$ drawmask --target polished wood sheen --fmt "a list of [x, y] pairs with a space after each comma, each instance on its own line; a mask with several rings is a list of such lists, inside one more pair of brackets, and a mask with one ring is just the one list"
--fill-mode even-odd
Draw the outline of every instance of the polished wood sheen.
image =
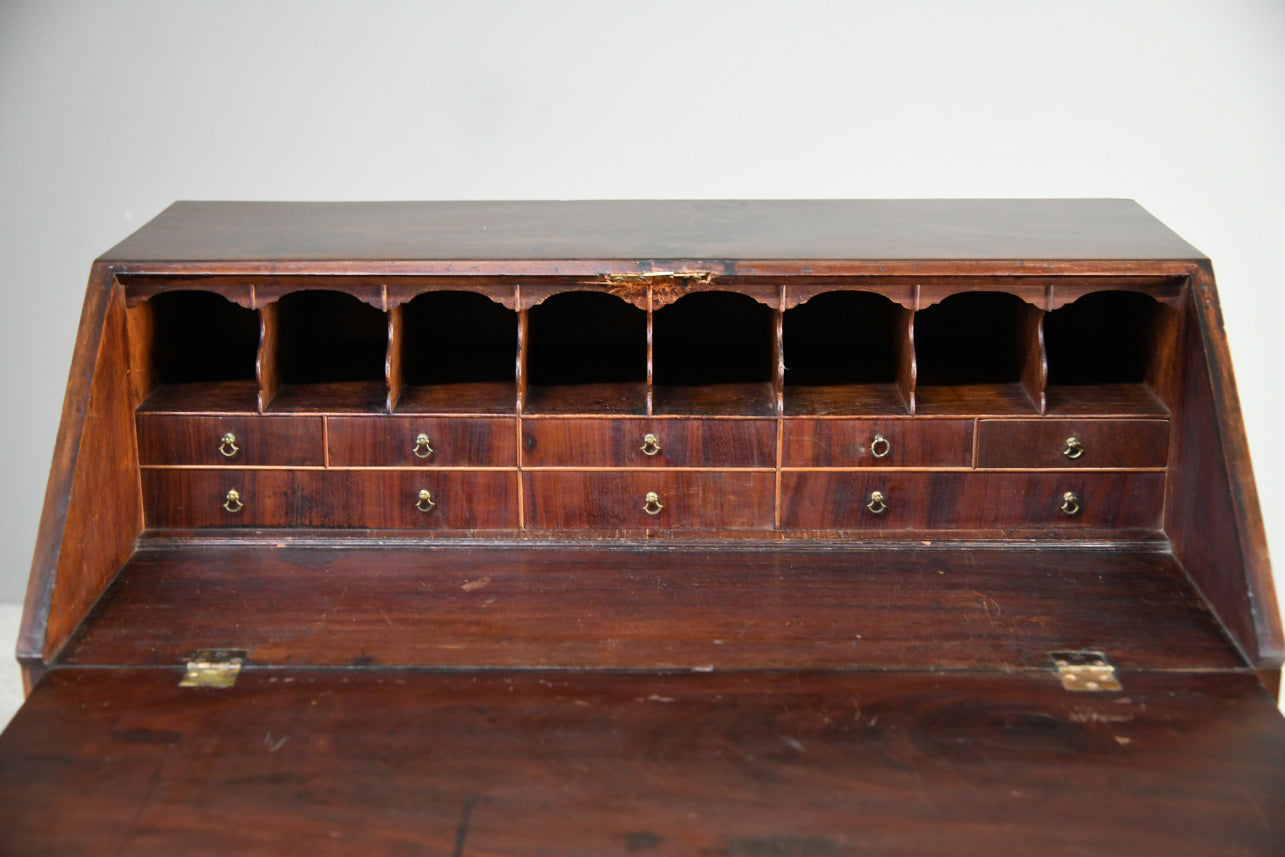
[[894, 419], [871, 420], [830, 419], [826, 420], [788, 419], [783, 422], [783, 466], [788, 467], [972, 467], [974, 422], [970, 420], [934, 420], [918, 421]]
[[123, 382], [127, 357], [123, 297], [109, 270], [97, 265], [92, 274], [82, 316], [84, 320], [76, 342], [76, 354], [63, 408], [64, 431], [59, 434], [41, 521], [17, 649], [30, 685], [83, 620], [122, 562], [128, 557], [143, 526], [143, 510], [136, 490], [137, 452], [131, 440], [128, 388]]
[[[0, 854], [650, 854], [799, 857], [857, 854], [1278, 855], [1285, 852], [1285, 724], [1275, 706], [1285, 643], [1211, 263], [1133, 202], [1116, 200], [729, 201], [177, 203], [94, 263], [81, 318], [17, 648], [29, 699], [0, 739]], [[213, 649], [240, 652], [244, 667], [231, 688], [179, 686], [186, 667]], [[1090, 656], [1110, 662], [1119, 685], [1064, 668]]]
[[[524, 501], [528, 526], [534, 529], [567, 529], [582, 526], [608, 530], [767, 530], [773, 525], [773, 473], [749, 471], [725, 471], [681, 472], [670, 469], [644, 472], [618, 472], [533, 471], [524, 475]], [[656, 514], [648, 514], [647, 495], [655, 492], [659, 500]]]
[[1163, 468], [1167, 461], [1169, 424], [1166, 420], [1082, 420], [1027, 421], [1007, 420], [981, 420], [978, 424], [977, 466], [983, 468]]
[[61, 670], [43, 684], [0, 742], [0, 844], [7, 853], [129, 854], [479, 854], [944, 855], [1015, 854], [1228, 857], [1280, 854], [1285, 842], [1285, 766], [1279, 720], [1252, 676], [1173, 672], [1126, 673], [1127, 694], [1072, 694], [1046, 673], [768, 672], [617, 674], [535, 671], [429, 672], [364, 668], [340, 670], [249, 669], [227, 692], [177, 688], [177, 670]]
[[665, 201], [635, 200], [518, 203], [490, 202], [276, 203], [264, 202], [179, 202], [104, 256], [104, 260], [133, 262], [310, 261], [378, 260], [823, 259], [1193, 259], [1201, 254], [1129, 200], [947, 200]]
[[[506, 472], [441, 470], [427, 471], [322, 471], [203, 469], [145, 469], [141, 475], [146, 523], [149, 528], [268, 527], [374, 528], [389, 527], [414, 530], [455, 529], [511, 529], [517, 527], [515, 478]], [[234, 513], [226, 508], [228, 491], [235, 490], [243, 507]], [[433, 504], [426, 513], [416, 507], [421, 490], [428, 490]]]
[[[178, 654], [237, 642], [254, 663], [326, 667], [366, 665], [443, 668], [525, 666], [601, 669], [789, 669], [908, 668], [1049, 669], [1053, 650], [1106, 649], [1121, 669], [1238, 669], [1244, 664], [1171, 556], [1158, 549], [1119, 552], [1064, 546], [1037, 548], [869, 547], [858, 551], [804, 546], [770, 550], [672, 546], [663, 551], [646, 547], [508, 546], [358, 547], [194, 546], [187, 539], [170, 546], [146, 546], [131, 559], [62, 659], [67, 665], [170, 665]], [[148, 621], [162, 612], [170, 621]]]
[[[515, 419], [404, 417], [337, 417], [327, 417], [328, 461], [332, 467], [517, 467]], [[418, 444], [420, 434], [427, 436], [428, 444]]]
[[[776, 468], [776, 422], [772, 420], [616, 419], [549, 419], [524, 420], [522, 426], [522, 461], [524, 467], [686, 467]], [[654, 444], [646, 442], [648, 434], [655, 438]]]
[[[782, 526], [801, 529], [926, 530], [933, 528], [968, 530], [1010, 527], [1050, 529], [1123, 528], [1160, 529], [1165, 481], [1162, 473], [962, 473], [956, 472], [920, 473], [816, 471], [790, 471], [782, 474]], [[877, 514], [869, 508], [873, 492], [880, 492], [888, 509]], [[1069, 506], [1063, 495], [1074, 494]]]
[[325, 462], [322, 417], [262, 417], [231, 414], [218, 416], [199, 416], [140, 413], [135, 420], [140, 465], [199, 466], [322, 466]]

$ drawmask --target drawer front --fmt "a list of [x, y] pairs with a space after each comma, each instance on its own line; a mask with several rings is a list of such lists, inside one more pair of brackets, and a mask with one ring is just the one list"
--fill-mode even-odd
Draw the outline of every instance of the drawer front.
[[972, 420], [947, 420], [785, 419], [784, 424], [783, 449], [783, 467], [968, 467], [972, 465], [974, 424]]
[[[166, 469], [142, 471], [142, 481], [146, 526], [151, 528], [256, 527], [313, 527], [440, 530], [517, 529], [517, 477], [515, 472], [406, 471], [354, 472]], [[228, 500], [228, 491], [236, 491], [235, 499]], [[427, 490], [430, 496], [421, 499], [420, 492]]]
[[136, 420], [140, 465], [236, 466], [320, 466], [324, 463], [323, 440], [323, 423], [321, 417], [287, 417], [254, 415], [198, 416], [155, 414], [137, 414]]
[[1169, 420], [1149, 419], [1123, 420], [982, 420], [979, 425], [977, 468], [1159, 468], [1166, 467], [1169, 431]]
[[327, 430], [330, 466], [338, 467], [516, 467], [516, 420], [500, 418], [456, 418], [442, 419], [392, 416], [328, 417]]
[[[527, 528], [532, 529], [733, 529], [766, 530], [774, 527], [775, 481], [774, 473], [737, 472], [570, 472], [544, 471], [523, 473]], [[648, 502], [648, 494], [655, 494], [655, 500]]]
[[776, 420], [628, 419], [542, 419], [524, 419], [522, 425], [523, 467], [753, 467], [776, 468]]
[[[782, 526], [786, 529], [930, 530], [935, 529], [984, 530], [1013, 528], [1054, 529], [1099, 528], [1157, 529], [1161, 528], [1165, 474], [1159, 472], [1026, 474], [963, 472], [915, 473], [807, 471], [782, 473]], [[872, 498], [875, 491], [882, 495], [882, 503]]]

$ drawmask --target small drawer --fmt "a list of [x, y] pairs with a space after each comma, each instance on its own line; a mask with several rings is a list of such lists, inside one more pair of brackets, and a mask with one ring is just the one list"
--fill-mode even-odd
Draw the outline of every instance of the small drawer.
[[199, 416], [156, 414], [136, 414], [136, 424], [140, 465], [221, 466], [320, 466], [324, 464], [323, 425], [321, 417], [290, 417], [251, 415]]
[[782, 473], [782, 528], [808, 530], [1005, 530], [1015, 528], [1039, 529], [1157, 529], [1161, 528], [1165, 474], [1157, 472], [1025, 474], [964, 472], [915, 473], [806, 471]]
[[1082, 468], [1164, 468], [1167, 462], [1169, 421], [1156, 419], [1110, 420], [981, 420], [979, 427], [977, 468], [1028, 468], [1051, 469]]
[[523, 474], [527, 528], [532, 529], [654, 529], [661, 530], [714, 529], [767, 530], [774, 526], [775, 474], [743, 471], [727, 472], [574, 472], [542, 471]]
[[443, 471], [428, 472], [388, 471], [377, 473], [347, 472], [341, 483], [348, 498], [345, 512], [333, 526], [422, 530], [485, 530], [518, 528], [518, 475], [516, 471]]
[[786, 419], [784, 423], [783, 450], [783, 467], [968, 467], [972, 465], [973, 443], [973, 420], [890, 419], [886, 420], [852, 419]]
[[487, 471], [381, 471], [377, 473], [329, 471], [164, 469], [142, 471], [145, 521], [148, 528], [175, 529], [214, 527], [251, 527], [409, 529], [440, 530], [517, 529], [517, 472]]
[[776, 467], [776, 420], [762, 419], [577, 419], [540, 418], [522, 420], [522, 454], [524, 467]]
[[327, 427], [329, 462], [332, 467], [516, 467], [516, 420], [511, 418], [428, 418], [393, 416], [328, 417]]

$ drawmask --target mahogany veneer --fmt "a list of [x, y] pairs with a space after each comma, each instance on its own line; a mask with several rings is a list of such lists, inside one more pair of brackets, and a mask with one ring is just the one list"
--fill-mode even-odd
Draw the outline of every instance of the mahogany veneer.
[[[177, 203], [93, 265], [17, 648], [30, 698], [0, 741], [0, 853], [60, 853], [849, 854], [1280, 854], [1285, 846], [1285, 726], [1273, 703], [1285, 647], [1210, 262], [1135, 204], [1120, 200], [500, 203]], [[243, 667], [231, 688], [178, 686], [203, 649], [241, 652]], [[1113, 679], [1077, 663], [1101, 656], [1117, 669]]]

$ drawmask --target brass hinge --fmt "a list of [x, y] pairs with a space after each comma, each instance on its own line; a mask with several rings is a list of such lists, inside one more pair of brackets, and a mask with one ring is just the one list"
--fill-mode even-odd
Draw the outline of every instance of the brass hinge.
[[179, 683], [182, 687], [229, 688], [235, 684], [240, 670], [245, 662], [247, 654], [246, 650], [217, 649], [197, 650], [188, 661], [185, 675]]
[[1099, 692], [1104, 691], [1119, 691], [1123, 689], [1116, 676], [1115, 670], [1104, 653], [1095, 651], [1064, 651], [1050, 653], [1065, 689], [1069, 691]]

